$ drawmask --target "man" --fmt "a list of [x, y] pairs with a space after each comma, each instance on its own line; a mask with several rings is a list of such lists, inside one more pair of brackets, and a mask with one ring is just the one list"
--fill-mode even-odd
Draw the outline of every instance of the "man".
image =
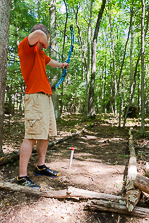
[[37, 142], [37, 155], [38, 159], [34, 174], [37, 175], [44, 175], [52, 177], [55, 177], [59, 175], [59, 173], [55, 171], [49, 169], [45, 164], [45, 159], [48, 143], [49, 136], [53, 136], [57, 134], [56, 123], [55, 119], [53, 106], [51, 97], [52, 95], [51, 87], [47, 77], [46, 72], [45, 65], [48, 65], [52, 67], [64, 68], [70, 65], [67, 63], [60, 63], [54, 60], [47, 56], [43, 50], [49, 47], [48, 38], [49, 40], [49, 31], [44, 25], [40, 24], [36, 24], [32, 29], [30, 34], [21, 42], [18, 47], [18, 54], [20, 59], [21, 71], [25, 82], [26, 88], [25, 96], [24, 100], [25, 104], [25, 137], [21, 145], [20, 150], [19, 172], [19, 176], [17, 178], [17, 184], [28, 186], [41, 191], [41, 187], [37, 185], [28, 177], [27, 172], [27, 168], [34, 144]]

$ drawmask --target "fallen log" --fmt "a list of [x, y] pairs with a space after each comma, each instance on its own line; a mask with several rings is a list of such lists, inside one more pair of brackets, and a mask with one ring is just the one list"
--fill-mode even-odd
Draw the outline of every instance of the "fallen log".
[[[48, 150], [51, 147], [69, 139], [78, 135], [81, 133], [82, 133], [86, 130], [84, 129], [87, 129], [94, 126], [95, 125], [97, 124], [95, 123], [92, 124], [87, 126], [81, 130], [76, 132], [77, 133], [73, 133], [69, 136], [64, 137], [58, 140], [51, 142], [49, 142], [48, 146]], [[17, 150], [13, 152], [12, 153], [2, 157], [0, 157], [0, 166], [6, 164], [6, 163], [10, 163], [19, 158], [19, 150]], [[33, 153], [37, 152], [36, 149], [37, 148], [33, 148], [32, 154]]]
[[84, 127], [86, 128], [81, 129], [83, 130], [78, 131], [75, 133], [73, 133], [70, 135], [60, 139], [49, 143], [48, 146], [48, 148], [58, 144], [69, 139], [71, 139], [71, 138], [76, 136], [86, 131], [84, 130], [94, 126], [95, 124], [96, 126], [96, 123], [92, 123], [94, 124], [91, 124], [87, 126]]
[[[0, 189], [12, 191], [29, 194], [29, 195], [33, 195], [50, 198], [62, 199], [74, 199], [74, 198], [78, 200], [81, 199], [93, 199], [95, 200], [88, 201], [86, 207], [87, 208], [91, 210], [107, 211], [116, 212], [114, 213], [124, 214], [141, 217], [149, 217], [149, 209], [145, 208], [137, 207], [136, 206], [132, 212], [128, 212], [127, 208], [126, 207], [126, 203], [124, 199], [124, 197], [109, 194], [99, 193], [91, 191], [76, 188], [70, 187], [68, 187], [68, 189], [56, 191], [50, 191], [46, 192], [38, 191], [26, 186], [21, 186], [17, 184], [9, 182], [0, 181]], [[96, 200], [99, 199], [101, 200]]]
[[[15, 160], [19, 159], [19, 150], [13, 152], [12, 153], [0, 158], [0, 166], [6, 164], [6, 163], [10, 163], [14, 161]], [[48, 146], [48, 150], [51, 146], [52, 148], [54, 145], [58, 145], [57, 144], [67, 140], [73, 137], [78, 135], [79, 133], [79, 132], [75, 134], [73, 134], [71, 135], [60, 139], [52, 142], [49, 142]], [[36, 153], [37, 152], [35, 147], [34, 149], [33, 147], [33, 149], [32, 153]]]
[[119, 203], [107, 201], [99, 200], [89, 200], [86, 205], [85, 209], [90, 209], [88, 210], [94, 211], [111, 212], [125, 215], [134, 216], [143, 218], [145, 217], [149, 217], [149, 209], [147, 208], [138, 207], [134, 207], [133, 211], [129, 212], [127, 209], [126, 205], [121, 204]]
[[[17, 150], [15, 151], [14, 151], [11, 153], [4, 156], [0, 158], [0, 166], [6, 164], [6, 163], [10, 163], [14, 162], [14, 161], [19, 159], [19, 152], [21, 151]], [[36, 151], [36, 148], [33, 148], [32, 154], [33, 153], [37, 152]]]
[[58, 144], [69, 139], [78, 135], [83, 131], [79, 131], [76, 133], [74, 133], [69, 136], [67, 136], [58, 140], [51, 142], [49, 142], [48, 146], [48, 150], [50, 147], [54, 147], [53, 146]]
[[125, 199], [127, 204], [126, 205], [127, 208], [129, 212], [132, 211], [139, 201], [140, 199], [141, 193], [142, 192], [138, 189], [134, 190], [130, 190], [126, 192]]
[[130, 156], [128, 169], [127, 182], [126, 189], [129, 190], [134, 189], [134, 183], [137, 173], [136, 159], [135, 150], [133, 144], [133, 137], [131, 133], [132, 129], [132, 127], [129, 132], [130, 135], [129, 140], [129, 146]]
[[0, 158], [0, 165], [3, 165], [9, 162], [13, 162], [13, 161], [18, 159], [19, 155], [19, 151], [17, 150], [16, 152], [12, 152], [12, 153], [7, 155]]
[[137, 174], [137, 165], [135, 151], [134, 147], [133, 142], [132, 128], [130, 128], [129, 135], [130, 135], [129, 140], [129, 145], [130, 157], [129, 161], [128, 172], [126, 186], [126, 192], [125, 199], [127, 204], [126, 205], [127, 208], [129, 212], [131, 212], [139, 201], [141, 195], [141, 191], [138, 189], [136, 190], [134, 186], [134, 182], [136, 178]]
[[149, 162], [146, 162], [146, 169], [145, 176], [149, 177]]
[[66, 198], [67, 196], [67, 190], [53, 191], [48, 192], [48, 193], [40, 191], [38, 191], [29, 187], [25, 186], [17, 185], [19, 184], [9, 182], [1, 181], [0, 182], [0, 189], [12, 191], [19, 192], [31, 195], [34, 195], [52, 198]]
[[138, 174], [137, 174], [134, 184], [135, 188], [137, 188], [141, 190], [142, 191], [147, 192], [145, 193], [149, 194], [149, 179], [145, 177]]
[[68, 189], [67, 193], [68, 193], [70, 197], [79, 197], [81, 199], [101, 199], [109, 201], [115, 201], [119, 202], [121, 200], [123, 203], [124, 201], [124, 197], [110, 194], [102, 193], [100, 193], [92, 191], [81, 189], [76, 188], [72, 187], [68, 187]]
[[42, 197], [57, 198], [57, 199], [64, 198], [70, 198], [89, 199], [101, 199], [109, 201], [121, 202], [125, 202], [124, 199], [124, 197], [120, 196], [116, 196], [116, 195], [100, 193], [92, 191], [85, 190], [72, 187], [68, 187], [68, 189], [56, 191], [51, 190], [47, 192], [38, 191], [29, 187], [25, 186], [22, 186], [15, 183], [0, 181], [0, 189], [6, 190], [19, 192], [28, 194], [33, 195], [37, 195]]

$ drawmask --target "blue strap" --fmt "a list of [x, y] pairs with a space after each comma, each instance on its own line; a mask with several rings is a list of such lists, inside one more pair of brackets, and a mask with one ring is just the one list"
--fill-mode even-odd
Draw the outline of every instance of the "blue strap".
[[[68, 58], [66, 62], [67, 63], [71, 62], [70, 61], [72, 51], [73, 52], [74, 38], [74, 34], [73, 27], [71, 24], [70, 28], [71, 32], [71, 44], [69, 52]], [[57, 87], [59, 87], [59, 86], [64, 80], [66, 75], [67, 69], [64, 68], [62, 76], [58, 82], [54, 87], [55, 90]]]

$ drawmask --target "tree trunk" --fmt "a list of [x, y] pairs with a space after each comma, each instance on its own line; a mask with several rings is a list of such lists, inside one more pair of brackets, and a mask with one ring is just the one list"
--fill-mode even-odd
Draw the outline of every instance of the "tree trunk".
[[82, 34], [78, 20], [78, 13], [79, 9], [77, 6], [77, 9], [75, 13], [76, 24], [78, 31], [79, 39], [81, 44], [82, 54], [82, 65], [83, 63], [82, 74], [85, 69], [86, 79], [86, 97], [85, 102], [84, 117], [86, 120], [88, 113], [88, 108], [89, 92], [89, 76], [90, 60], [90, 45], [91, 31], [91, 27], [92, 11], [92, 1], [90, 1], [89, 8], [89, 17], [87, 37], [87, 55], [85, 54], [85, 50], [84, 45], [86, 45], [83, 40], [82, 38]]
[[[127, 47], [130, 35], [131, 28], [132, 24], [133, 12], [132, 14], [133, 10], [133, 6], [132, 5], [130, 20], [130, 24], [127, 38], [125, 46], [125, 48], [122, 62], [119, 74], [117, 90], [120, 101], [119, 106], [119, 127], [121, 127], [121, 114], [122, 98], [120, 84], [122, 74], [124, 63], [125, 60]], [[127, 113], [125, 116], [125, 121], [126, 119], [126, 117]]]
[[40, 14], [41, 10], [41, 0], [38, 0], [37, 5], [38, 3], [38, 21], [40, 21], [41, 17], [40, 19], [41, 13]]
[[4, 105], [5, 87], [6, 82], [7, 66], [7, 57], [8, 47], [9, 33], [10, 7], [10, 0], [0, 0], [0, 154], [2, 154], [2, 144], [3, 126], [3, 120], [4, 116], [3, 115]]
[[141, 30], [141, 119], [142, 117], [141, 122], [141, 135], [143, 138], [145, 131], [145, 125], [144, 121], [145, 117], [145, 95], [144, 88], [145, 82], [144, 84], [145, 74], [145, 61], [144, 57], [145, 41], [145, 35], [144, 26], [145, 10], [145, 4], [144, 0], [142, 0], [142, 13]]
[[[50, 19], [50, 45], [52, 50], [54, 51], [50, 50], [50, 55], [52, 59], [57, 60], [57, 55], [55, 51], [57, 51], [57, 46], [56, 29], [56, 0], [51, 0], [50, 3], [49, 11]], [[52, 101], [53, 101], [54, 110], [56, 119], [59, 118], [60, 114], [59, 109], [59, 102], [58, 97], [56, 93], [56, 91], [53, 91]], [[55, 73], [57, 72], [56, 68], [54, 68], [50, 67], [50, 71], [51, 85], [53, 85], [57, 83], [58, 81], [58, 75]]]
[[[64, 2], [66, 10], [66, 11], [65, 26], [63, 40], [63, 45], [62, 56], [61, 61], [64, 62], [64, 51], [66, 39], [66, 32], [68, 20], [68, 14], [69, 16], [68, 11], [66, 0], [64, 0]], [[59, 117], [61, 117], [62, 112], [63, 108], [63, 82], [61, 85], [61, 99], [59, 103], [60, 105]]]
[[87, 45], [87, 66], [86, 81], [86, 93], [85, 108], [84, 117], [87, 118], [88, 112], [89, 95], [89, 78], [90, 62], [90, 56], [91, 40], [91, 28], [92, 12], [92, 1], [90, 1], [90, 7], [89, 12], [90, 10], [90, 16], [88, 26], [88, 30]]
[[[50, 27], [50, 47], [51, 45], [50, 55], [51, 55], [53, 59], [57, 59], [57, 55], [55, 51], [56, 50], [57, 52], [57, 46], [56, 31], [56, 0], [50, 0], [49, 14], [50, 18], [50, 25], [49, 23]], [[54, 51], [51, 50], [53, 49]]]
[[91, 76], [90, 86], [89, 93], [89, 106], [88, 110], [89, 114], [87, 115], [91, 116], [94, 116], [96, 114], [95, 110], [94, 97], [95, 81], [96, 64], [96, 40], [93, 40], [92, 45], [92, 61]]
[[[130, 29], [131, 40], [130, 43], [131, 44], [130, 47], [130, 94], [134, 93], [133, 92], [133, 84], [134, 80], [133, 69], [133, 51], [134, 37], [134, 26], [132, 25]], [[134, 12], [133, 11], [133, 7], [131, 10], [132, 12], [131, 11], [132, 15]], [[132, 18], [132, 24], [133, 22], [133, 16]], [[134, 101], [135, 100], [132, 100], [132, 104]]]
[[89, 98], [89, 104], [88, 115], [90, 116], [94, 116], [96, 112], [95, 111], [94, 97], [95, 81], [96, 65], [96, 50], [97, 40], [100, 24], [104, 10], [106, 2], [106, 0], [102, 0], [102, 2], [101, 9], [99, 11], [97, 20], [95, 29], [92, 43], [92, 50], [91, 67], [91, 79], [90, 83]]
[[[134, 80], [132, 88], [132, 94], [130, 96], [130, 100], [129, 100], [126, 112], [126, 115], [129, 109], [130, 104], [132, 100], [135, 90], [136, 82], [136, 77], [138, 70], [138, 65], [140, 60], [141, 54], [142, 49], [141, 49], [138, 54], [138, 58], [137, 59], [135, 68], [134, 73]], [[148, 8], [147, 22], [146, 26], [145, 35], [146, 36], [148, 30], [149, 16], [149, 6]], [[125, 127], [126, 120], [126, 116], [125, 115], [124, 120], [123, 127]], [[141, 87], [142, 89], [142, 86]], [[143, 112], [144, 114], [144, 111]]]
[[108, 17], [109, 15], [110, 32], [111, 42], [111, 48], [112, 54], [111, 52], [112, 59], [112, 63], [111, 63], [113, 66], [112, 73], [113, 71], [113, 81], [112, 85], [113, 97], [112, 101], [114, 102], [114, 113], [117, 114], [117, 98], [116, 100], [117, 92], [117, 80], [116, 71], [115, 52], [114, 40], [113, 31], [113, 25], [111, 19], [111, 1], [109, 1], [108, 4], [108, 8], [109, 12]]

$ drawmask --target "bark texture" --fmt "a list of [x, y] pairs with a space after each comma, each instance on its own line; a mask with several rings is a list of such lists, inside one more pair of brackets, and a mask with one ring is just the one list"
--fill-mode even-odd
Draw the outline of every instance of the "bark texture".
[[91, 79], [90, 83], [89, 98], [89, 109], [88, 113], [90, 113], [87, 115], [92, 116], [96, 115], [95, 114], [95, 110], [94, 97], [95, 81], [96, 65], [96, 51], [97, 39], [100, 25], [103, 13], [105, 8], [106, 0], [102, 0], [102, 4], [98, 14], [98, 16], [97, 20], [94, 34], [92, 44], [92, 55], [91, 62], [92, 60], [91, 64], [92, 68], [91, 66]]
[[7, 70], [7, 57], [8, 47], [9, 31], [10, 13], [10, 0], [0, 0], [0, 154], [2, 154], [2, 144], [3, 126], [3, 115], [4, 105], [5, 87]]
[[132, 212], [128, 212], [128, 211], [125, 204], [122, 204], [114, 202], [99, 200], [91, 200], [87, 203], [86, 207], [92, 211], [106, 211], [125, 215], [141, 217], [143, 218], [145, 217], [149, 217], [149, 210], [148, 208], [136, 207], [134, 208]]
[[129, 135], [130, 135], [129, 140], [129, 147], [130, 155], [128, 171], [127, 179], [126, 192], [125, 201], [126, 199], [126, 206], [129, 212], [132, 212], [134, 208], [137, 204], [139, 201], [141, 195], [141, 191], [139, 189], [135, 189], [134, 184], [135, 178], [136, 180], [137, 172], [137, 163], [136, 158], [135, 151], [133, 143], [132, 128], [130, 128]]

